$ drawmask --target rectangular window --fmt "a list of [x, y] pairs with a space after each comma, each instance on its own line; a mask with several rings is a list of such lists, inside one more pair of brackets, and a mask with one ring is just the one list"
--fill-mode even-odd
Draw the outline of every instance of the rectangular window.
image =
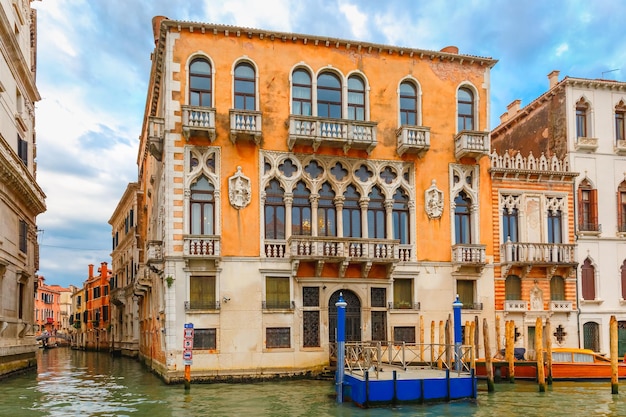
[[290, 327], [280, 327], [278, 328], [266, 328], [266, 348], [290, 348]]
[[303, 287], [303, 307], [319, 307], [319, 287]]
[[547, 218], [548, 224], [548, 243], [557, 244], [562, 243], [561, 226], [561, 210], [554, 211], [549, 209]]
[[198, 328], [194, 330], [193, 349], [196, 350], [204, 349], [205, 350], [216, 350], [216, 328], [210, 328], [204, 329]]
[[18, 319], [24, 319], [24, 300], [25, 286], [21, 281], [18, 285]]
[[28, 229], [28, 225], [25, 221], [21, 220], [19, 222], [19, 248], [21, 252], [26, 253], [27, 253], [27, 243]]
[[109, 320], [108, 307], [109, 306], [103, 306], [102, 309], [102, 319], [103, 321], [107, 321]]
[[266, 277], [266, 296], [265, 309], [287, 309], [291, 307], [289, 281], [289, 277]]
[[384, 288], [371, 288], [371, 306], [374, 307], [386, 307], [386, 289]]
[[18, 135], [18, 156], [25, 166], [28, 166], [28, 143], [27, 141], [23, 139]]
[[616, 139], [617, 141], [621, 141], [626, 140], [625, 131], [625, 112], [623, 111], [616, 111], [615, 116], [615, 131]]
[[577, 137], [582, 138], [587, 137], [587, 123], [586, 119], [587, 115], [586, 108], [581, 107], [577, 107], [576, 112], [576, 129]]
[[626, 232], [626, 191], [619, 191], [617, 196], [618, 200], [618, 228], [619, 232]]
[[412, 287], [413, 279], [395, 279], [393, 284], [394, 290], [394, 301], [393, 308], [398, 309], [411, 309], [413, 306], [413, 302], [412, 293], [413, 295]]
[[189, 309], [217, 309], [216, 290], [216, 278], [213, 276], [190, 276], [190, 286]]
[[320, 347], [320, 324], [319, 320], [320, 312], [318, 311], [303, 311], [303, 347]]
[[394, 327], [394, 342], [415, 343], [416, 339], [415, 338], [415, 327]]
[[463, 304], [463, 308], [467, 308], [471, 309], [475, 308], [475, 296], [474, 292], [475, 280], [457, 280], [457, 292], [459, 299]]
[[377, 341], [386, 341], [387, 337], [386, 330], [387, 330], [386, 315], [387, 315], [386, 311], [371, 311], [372, 319], [372, 340]]

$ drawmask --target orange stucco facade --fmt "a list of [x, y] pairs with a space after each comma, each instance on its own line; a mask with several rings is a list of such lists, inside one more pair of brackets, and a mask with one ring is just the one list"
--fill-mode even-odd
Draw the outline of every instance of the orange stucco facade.
[[[140, 357], [168, 382], [183, 378], [183, 324], [193, 324], [197, 333], [192, 345], [194, 378], [258, 377], [268, 371], [277, 375], [319, 371], [329, 363], [336, 319], [334, 303], [341, 292], [352, 306], [350, 340], [430, 340], [429, 323], [447, 319], [457, 292], [464, 301], [464, 320], [493, 317], [493, 231], [489, 168], [489, 72], [496, 60], [460, 54], [454, 46], [432, 51], [328, 38], [154, 18], [155, 48], [138, 158], [140, 194], [137, 227], [141, 246], [135, 290], [139, 302]], [[296, 109], [299, 96], [295, 75], [308, 74], [311, 112], [303, 114]], [[337, 81], [338, 113], [322, 115], [327, 94], [322, 79]], [[402, 90], [412, 90], [410, 119], [403, 120]], [[197, 104], [192, 79], [210, 93], [210, 100]], [[198, 60], [207, 71], [199, 75], [189, 69]], [[251, 89], [246, 99], [239, 88], [241, 82]], [[242, 67], [254, 76], [241, 79]], [[354, 93], [353, 81], [363, 89]]]

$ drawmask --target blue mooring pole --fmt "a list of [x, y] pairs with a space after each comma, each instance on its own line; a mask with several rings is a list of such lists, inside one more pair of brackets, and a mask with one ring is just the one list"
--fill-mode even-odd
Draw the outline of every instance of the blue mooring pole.
[[347, 305], [343, 297], [342, 293], [340, 293], [339, 300], [334, 304], [337, 308], [337, 361], [336, 380], [337, 402], [342, 404], [343, 400], [343, 384], [345, 368], [344, 364], [345, 346], [345, 309]]
[[454, 331], [455, 358], [455, 369], [458, 373], [461, 369], [461, 346], [462, 342], [461, 319], [461, 312], [462, 302], [460, 302], [458, 294], [457, 293], [456, 299], [453, 303]]

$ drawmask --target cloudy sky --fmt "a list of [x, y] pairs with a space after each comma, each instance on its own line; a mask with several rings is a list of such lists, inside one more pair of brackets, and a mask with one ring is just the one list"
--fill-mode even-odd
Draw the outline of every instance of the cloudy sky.
[[224, 24], [324, 36], [432, 50], [455, 44], [463, 54], [495, 58], [499, 61], [492, 70], [491, 99], [491, 128], [496, 126], [500, 116], [512, 100], [521, 99], [523, 107], [548, 88], [547, 74], [558, 69], [562, 77], [601, 78], [626, 81], [626, 5], [619, 0], [530, 0], [524, 1], [494, 0], [263, 0], [45, 0], [32, 3], [38, 11], [38, 60], [37, 83], [42, 99], [36, 106], [38, 181], [47, 196], [47, 212], [38, 217], [40, 252], [40, 272], [49, 284], [81, 286], [87, 277], [89, 264], [110, 263], [111, 229], [108, 221], [128, 183], [137, 180], [137, 150], [150, 69], [150, 54], [154, 46], [150, 19], [157, 14], [171, 19]]

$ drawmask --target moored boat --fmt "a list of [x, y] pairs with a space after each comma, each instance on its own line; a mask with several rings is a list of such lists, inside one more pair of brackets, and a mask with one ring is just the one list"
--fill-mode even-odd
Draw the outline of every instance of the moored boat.
[[[553, 348], [552, 353], [552, 380], [607, 380], [611, 378], [611, 361], [607, 357], [588, 349], [572, 348]], [[515, 360], [514, 365], [514, 379], [537, 380], [537, 366], [536, 361], [526, 360]], [[508, 379], [510, 374], [508, 361], [493, 359], [492, 364], [494, 371], [494, 379]], [[478, 359], [476, 363], [476, 375], [480, 378], [486, 378], [485, 359]], [[626, 380], [626, 363], [618, 361], [618, 377]], [[546, 377], [548, 374], [547, 367], [544, 363]]]

